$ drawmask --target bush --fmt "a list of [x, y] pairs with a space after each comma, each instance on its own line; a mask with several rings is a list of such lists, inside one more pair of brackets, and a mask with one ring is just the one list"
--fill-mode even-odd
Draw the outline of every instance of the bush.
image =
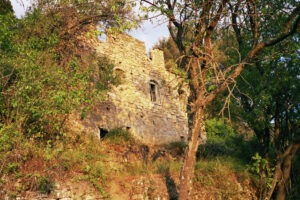
[[115, 128], [117, 129], [113, 129], [110, 131], [108, 133], [105, 137], [105, 140], [109, 141], [110, 143], [117, 144], [132, 144], [136, 143], [136, 141], [133, 136], [130, 132], [121, 128]]
[[206, 125], [206, 131], [209, 138], [223, 138], [230, 137], [235, 135], [235, 131], [234, 130], [231, 126], [224, 124], [222, 120], [218, 119], [210, 119], [205, 121]]
[[84, 180], [89, 182], [101, 193], [104, 198], [108, 197], [102, 186], [105, 184], [106, 178], [104, 174], [103, 173], [104, 166], [102, 162], [98, 161], [98, 162], [93, 163], [93, 165], [88, 165], [90, 164], [85, 165], [82, 170], [84, 175], [78, 177], [77, 179], [80, 180]]
[[54, 185], [53, 184], [47, 177], [42, 176], [38, 178], [38, 186], [37, 184], [39, 192], [45, 194], [50, 194], [53, 189]]
[[200, 145], [197, 151], [197, 159], [206, 158], [210, 158], [218, 156], [222, 156], [231, 154], [234, 151], [229, 147], [224, 144], [226, 143], [220, 142], [217, 143], [215, 142], [208, 141], [206, 144], [202, 145]]
[[161, 174], [161, 175], [165, 176], [165, 177], [170, 175], [170, 164], [167, 162], [162, 162], [158, 163], [156, 167], [157, 167], [157, 173]]
[[197, 159], [209, 158], [209, 159], [221, 156], [227, 156], [237, 158], [243, 162], [247, 163], [251, 161], [251, 157], [257, 152], [257, 146], [258, 142], [255, 136], [249, 140], [245, 140], [242, 135], [237, 134], [234, 129], [230, 126], [224, 123], [218, 119], [211, 119], [206, 121], [207, 143], [199, 146], [197, 153]]
[[207, 143], [203, 145], [200, 145], [198, 149], [197, 156], [198, 159], [203, 158], [221, 156], [226, 155], [230, 155], [234, 152], [236, 151], [237, 146], [235, 145], [235, 141], [238, 137], [234, 130], [231, 126], [224, 124], [222, 120], [218, 119], [210, 119], [206, 121]]
[[166, 148], [171, 151], [169, 152], [174, 156], [182, 156], [184, 153], [187, 146], [187, 143], [183, 141], [174, 141], [176, 142], [172, 142], [168, 144], [167, 144]]
[[14, 125], [9, 125], [7, 126], [3, 126], [0, 130], [0, 152], [7, 153], [8, 151], [12, 151], [14, 148], [19, 139], [19, 132], [17, 131], [17, 127]]
[[19, 163], [11, 162], [13, 163], [8, 163], [6, 167], [5, 168], [5, 172], [8, 173], [17, 173], [19, 169], [20, 165]]
[[43, 194], [50, 194], [51, 192], [54, 188], [54, 182], [47, 176], [49, 175], [41, 175], [40, 173], [36, 172], [25, 175], [24, 178], [26, 179], [25, 186], [26, 190], [37, 191]]

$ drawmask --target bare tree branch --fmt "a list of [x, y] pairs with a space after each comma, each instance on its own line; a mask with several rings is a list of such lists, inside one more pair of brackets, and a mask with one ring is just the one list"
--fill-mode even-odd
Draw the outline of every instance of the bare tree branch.
[[[293, 34], [297, 31], [297, 26], [299, 25], [300, 21], [300, 5], [294, 9], [294, 10], [290, 16], [289, 19], [283, 28], [284, 30], [278, 37], [268, 41], [259, 43], [252, 48], [244, 59], [236, 68], [233, 73], [229, 76], [227, 80], [228, 80], [237, 78], [240, 75], [244, 68], [246, 63], [256, 57], [259, 52], [266, 47], [272, 46], [282, 41]], [[217, 88], [217, 89], [207, 96], [205, 101], [206, 103], [210, 103], [217, 95], [218, 94], [226, 89], [226, 83], [227, 85], [226, 81], [221, 85]]]

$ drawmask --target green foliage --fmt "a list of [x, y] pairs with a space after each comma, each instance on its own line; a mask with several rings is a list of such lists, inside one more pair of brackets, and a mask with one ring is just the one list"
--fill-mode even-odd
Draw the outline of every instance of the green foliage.
[[197, 152], [197, 159], [202, 161], [207, 160], [222, 159], [222, 162], [226, 162], [226, 160], [234, 159], [237, 165], [244, 165], [244, 169], [249, 162], [250, 162], [253, 155], [257, 150], [258, 142], [256, 137], [246, 138], [236, 132], [233, 127], [226, 124], [220, 119], [211, 119], [206, 121], [207, 140], [205, 144], [200, 145]]
[[[83, 119], [95, 101], [103, 100], [111, 86], [119, 83], [119, 79], [113, 74], [113, 64], [107, 58], [96, 56], [94, 43], [97, 39], [95, 24], [118, 31], [127, 30], [136, 25], [132, 11], [131, 4], [124, 1], [108, 1], [88, 4], [84, 1], [70, 3], [65, 1], [53, 2], [37, 1], [22, 19], [15, 18], [9, 1], [3, 0], [0, 4], [0, 130], [0, 190], [11, 185], [10, 194], [15, 197], [20, 193], [26, 190], [33, 190], [49, 194], [53, 188], [52, 175], [48, 174], [54, 171], [58, 174], [80, 169], [80, 173], [97, 188], [101, 190], [105, 175], [108, 170], [103, 169], [101, 149], [96, 146], [95, 139], [81, 137], [73, 138], [65, 126], [68, 114], [82, 111]], [[123, 134], [122, 136], [126, 141], [131, 140]], [[14, 186], [14, 182], [21, 183]], [[80, 145], [74, 148], [73, 144]]]
[[9, 13], [5, 15], [0, 15], [1, 28], [0, 29], [0, 46], [1, 58], [4, 59], [10, 55], [3, 55], [2, 53], [10, 52], [12, 50], [11, 45], [12, 47], [12, 39], [14, 36], [16, 31], [12, 29], [14, 24], [15, 24], [16, 20], [12, 13]]
[[31, 174], [28, 174], [25, 176], [27, 180], [26, 187], [29, 187], [31, 190], [41, 192], [39, 193], [46, 194], [50, 194], [51, 192], [54, 188], [54, 184], [50, 179], [48, 176], [40, 174], [39, 172], [35, 172]]
[[8, 163], [6, 167], [5, 168], [5, 173], [16, 173], [18, 170], [20, 166], [20, 164], [18, 163]]
[[110, 85], [117, 85], [121, 84], [121, 77], [120, 77], [115, 74], [114, 73], [114, 65], [108, 58], [104, 57], [100, 57], [98, 60], [98, 77], [96, 82], [96, 86], [99, 91], [103, 91], [108, 90]]
[[90, 165], [86, 165], [83, 169], [84, 175], [78, 178], [81, 180], [84, 180], [89, 181], [100, 193], [101, 191], [102, 196], [106, 198], [107, 196], [106, 192], [104, 191], [102, 186], [105, 182], [106, 179], [103, 174], [103, 163], [101, 162], [97, 162], [92, 166]]
[[199, 158], [214, 157], [220, 155], [228, 155], [235, 151], [236, 147], [234, 143], [237, 138], [238, 138], [235, 134], [234, 130], [231, 126], [224, 124], [222, 120], [220, 119], [208, 119], [210, 120], [206, 120], [206, 127], [207, 139], [206, 144], [202, 145], [199, 146], [197, 156]]
[[[106, 58], [99, 58], [95, 55], [86, 49], [65, 49], [70, 45], [74, 45], [83, 41], [77, 41], [73, 38], [69, 38], [68, 44], [62, 36], [66, 25], [71, 18], [64, 19], [64, 14], [59, 10], [54, 12], [51, 11], [44, 13], [37, 8], [30, 13], [24, 19], [18, 20], [9, 15], [1, 15], [0, 20], [4, 22], [0, 29], [1, 34], [0, 39], [1, 54], [0, 69], [0, 88], [1, 92], [0, 97], [0, 103], [1, 113], [0, 123], [8, 125], [13, 122], [17, 122], [20, 131], [27, 136], [32, 137], [46, 141], [59, 135], [63, 135], [65, 131], [65, 122], [68, 114], [78, 109], [84, 104], [87, 110], [90, 105], [109, 89], [109, 86], [118, 82], [112, 72], [113, 66]], [[18, 30], [14, 29], [14, 26], [19, 26]], [[78, 59], [78, 55], [83, 56]]]
[[[266, 51], [260, 56], [263, 61], [256, 63], [255, 67], [247, 69], [242, 74], [243, 78], [238, 79], [238, 84], [239, 90], [243, 91], [243, 94], [239, 94], [242, 106], [236, 109], [238, 116], [243, 118], [251, 126], [260, 141], [270, 141], [270, 134], [266, 134], [266, 131], [272, 129], [273, 124], [271, 123], [274, 118], [276, 109], [280, 112], [281, 120], [284, 121], [289, 120], [292, 127], [296, 127], [299, 119], [298, 114], [299, 106], [293, 106], [291, 110], [287, 105], [298, 105], [300, 100], [299, 93], [299, 68], [297, 67], [299, 63], [299, 43], [295, 42], [299, 39], [295, 37]], [[286, 124], [283, 123], [280, 125], [283, 132], [285, 132], [287, 128]], [[283, 137], [282, 140], [293, 139], [286, 134], [287, 138]], [[268, 148], [270, 144], [262, 144], [264, 148]], [[282, 113], [287, 112], [287, 115]]]
[[[105, 162], [103, 162], [107, 156], [102, 152], [106, 147], [100, 144], [98, 138], [93, 136], [85, 135], [74, 135], [67, 139], [69, 143], [61, 153], [55, 156], [51, 156], [52, 160], [57, 160], [59, 168], [57, 169], [62, 169], [66, 173], [72, 171], [76, 171], [78, 175], [72, 175], [74, 181], [87, 181], [97, 189], [101, 193], [103, 197], [107, 197], [106, 193], [103, 186], [105, 184], [108, 177], [112, 169], [105, 167]], [[54, 146], [53, 149], [59, 148], [58, 146]], [[77, 147], [80, 146], [80, 148]]]
[[266, 191], [268, 191], [272, 186], [274, 175], [275, 167], [271, 167], [273, 166], [271, 162], [270, 162], [266, 159], [262, 157], [257, 153], [256, 152], [254, 156], [252, 156], [252, 163], [246, 167], [248, 168], [248, 169], [258, 180], [260, 197], [261, 199], [264, 198]]
[[53, 189], [54, 186], [52, 181], [51, 181], [46, 177], [42, 176], [38, 176], [37, 185], [39, 192], [45, 194], [50, 194], [50, 193]]
[[220, 138], [225, 138], [234, 136], [235, 132], [233, 128], [231, 126], [224, 124], [224, 122], [220, 119], [210, 119], [205, 121], [206, 127], [206, 131], [209, 139]]
[[246, 198], [242, 196], [245, 191], [240, 189], [241, 184], [244, 187], [251, 182], [251, 177], [245, 169], [245, 164], [239, 162], [239, 160], [228, 156], [226, 157], [220, 157], [208, 160], [202, 160], [197, 162], [195, 168], [195, 177], [194, 181], [195, 181], [196, 188], [202, 188], [202, 189], [206, 188], [206, 190], [211, 191], [211, 195], [215, 196], [216, 198], [223, 199], [242, 199]]
[[[271, 166], [268, 160], [264, 158], [263, 158], [257, 153], [256, 152], [254, 156], [252, 156], [252, 163], [249, 167], [250, 172], [251, 172], [257, 176], [264, 179], [268, 188], [271, 188], [274, 174], [274, 168], [270, 167]], [[264, 185], [263, 187], [265, 187]]]
[[1, 0], [0, 5], [0, 15], [5, 15], [9, 13], [13, 13], [13, 8], [10, 1], [8, 0]]
[[[177, 66], [176, 64], [172, 63], [172, 65], [170, 65], [169, 71], [174, 74], [184, 79], [187, 79], [187, 75], [185, 71], [185, 70], [182, 69]], [[173, 61], [168, 61], [170, 62], [165, 64], [167, 65], [171, 62]]]
[[113, 144], [120, 144], [118, 145], [127, 144], [135, 144], [137, 142], [130, 132], [121, 128], [117, 128], [109, 131], [107, 135], [106, 135], [104, 139], [108, 141]]
[[[0, 152], [4, 153], [8, 151], [12, 151], [14, 148], [14, 147], [19, 141], [20, 136], [16, 126], [12, 125], [8, 126], [5, 126], [1, 127], [0, 132]], [[0, 155], [4, 155], [2, 154], [0, 154]]]
[[170, 143], [166, 145], [166, 147], [171, 153], [173, 155], [176, 157], [184, 155], [185, 150], [187, 146], [187, 143], [184, 141], [176, 141], [174, 142], [170, 142]]
[[[241, 78], [237, 80], [238, 88], [244, 93], [236, 92], [240, 100], [239, 105], [233, 105], [235, 108], [230, 113], [237, 118], [246, 121], [254, 131], [257, 139], [257, 153], [252, 159], [251, 172], [261, 179], [259, 179], [262, 191], [267, 191], [270, 187], [273, 175], [273, 167], [280, 166], [281, 170], [284, 171], [285, 165], [278, 159], [299, 134], [298, 128], [299, 124], [299, 113], [300, 93], [299, 76], [300, 72], [299, 67], [299, 49], [298, 36], [294, 36], [288, 40], [281, 43], [265, 51], [259, 56], [260, 60], [251, 68], [245, 69]], [[297, 188], [300, 182], [291, 179], [293, 187]], [[284, 175], [294, 177], [292, 170], [291, 175], [286, 174]], [[274, 129], [278, 132], [273, 135]], [[278, 29], [272, 26], [270, 29]]]
[[169, 176], [170, 176], [170, 163], [168, 162], [158, 162], [156, 166], [157, 166], [157, 173], [158, 173], [164, 176], [164, 177]]
[[253, 162], [252, 166], [250, 166], [250, 171], [257, 174], [258, 175], [260, 174], [261, 168], [265, 168], [266, 167], [268, 162], [267, 161], [267, 160], [262, 158], [257, 152], [252, 158]]

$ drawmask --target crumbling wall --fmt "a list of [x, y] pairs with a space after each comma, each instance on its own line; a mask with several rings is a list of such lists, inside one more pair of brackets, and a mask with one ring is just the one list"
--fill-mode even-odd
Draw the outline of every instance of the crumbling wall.
[[115, 63], [115, 73], [121, 75], [122, 80], [122, 84], [115, 87], [108, 94], [107, 102], [102, 102], [95, 106], [92, 112], [83, 123], [88, 130], [99, 134], [99, 128], [104, 128], [109, 129], [121, 127], [128, 129], [138, 138], [147, 143], [151, 143], [155, 144], [186, 139], [188, 131], [187, 117], [186, 108], [188, 92], [186, 85], [181, 78], [165, 70], [163, 52], [159, 50], [152, 50], [150, 58], [146, 55], [145, 44], [127, 35], [121, 35], [107, 37], [107, 41], [99, 43], [97, 50], [99, 54], [104, 54]]

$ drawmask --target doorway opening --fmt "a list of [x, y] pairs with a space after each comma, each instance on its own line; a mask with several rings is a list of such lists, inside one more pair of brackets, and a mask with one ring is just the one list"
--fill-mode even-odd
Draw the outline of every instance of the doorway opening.
[[99, 131], [99, 135], [100, 139], [102, 139], [108, 134], [108, 130], [104, 128], [101, 128], [100, 126]]

